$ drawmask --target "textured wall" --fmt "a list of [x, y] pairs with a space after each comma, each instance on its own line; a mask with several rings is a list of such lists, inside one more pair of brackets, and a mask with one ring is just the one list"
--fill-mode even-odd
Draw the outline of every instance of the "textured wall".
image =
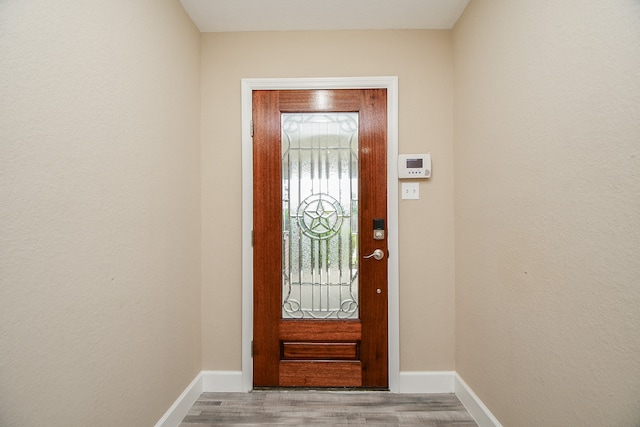
[[434, 159], [433, 179], [420, 183], [421, 201], [399, 200], [401, 370], [452, 370], [454, 361], [453, 209], [452, 132], [453, 125], [452, 48], [450, 31], [355, 31], [347, 32], [217, 33], [202, 34], [202, 123], [203, 293], [202, 297], [203, 335], [203, 369], [241, 370], [241, 92], [241, 78], [383, 76], [394, 75], [399, 77], [399, 151], [406, 153], [431, 151]]
[[505, 426], [637, 426], [640, 421], [640, 113], [640, 3], [632, 0], [584, 1], [473, 0], [454, 29], [455, 104], [456, 317], [456, 369]]
[[157, 421], [200, 370], [200, 288], [199, 34], [177, 1], [0, 0], [0, 426], [150, 426]]

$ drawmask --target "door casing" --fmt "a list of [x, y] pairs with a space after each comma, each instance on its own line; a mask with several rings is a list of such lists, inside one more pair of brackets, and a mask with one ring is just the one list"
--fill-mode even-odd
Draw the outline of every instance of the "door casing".
[[242, 79], [242, 309], [242, 387], [244, 391], [251, 391], [253, 382], [253, 365], [251, 355], [251, 343], [253, 335], [253, 263], [252, 237], [253, 217], [253, 186], [251, 122], [252, 118], [252, 90], [329, 89], [348, 89], [381, 88], [387, 89], [387, 183], [388, 191], [387, 204], [388, 222], [387, 226], [389, 255], [388, 262], [388, 311], [389, 387], [391, 392], [399, 392], [399, 295], [398, 192], [397, 169], [398, 143], [398, 77], [385, 77], [313, 78], [292, 78]]

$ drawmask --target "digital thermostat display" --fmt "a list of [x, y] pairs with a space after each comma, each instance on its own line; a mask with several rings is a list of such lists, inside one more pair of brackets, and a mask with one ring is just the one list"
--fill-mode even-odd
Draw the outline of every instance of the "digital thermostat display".
[[423, 159], [421, 158], [417, 158], [419, 159], [407, 159], [406, 162], [406, 167], [410, 169], [417, 168], [422, 168], [423, 166]]
[[431, 157], [430, 152], [426, 154], [405, 154], [399, 155], [398, 162], [398, 177], [401, 179], [412, 178], [416, 179], [423, 178], [430, 178], [431, 174]]

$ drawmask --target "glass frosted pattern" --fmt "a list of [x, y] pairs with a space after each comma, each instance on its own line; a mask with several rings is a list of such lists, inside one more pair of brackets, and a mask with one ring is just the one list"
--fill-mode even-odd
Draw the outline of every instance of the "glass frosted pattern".
[[340, 319], [358, 318], [358, 192], [358, 113], [294, 113], [282, 115], [283, 236], [283, 295], [282, 318]]

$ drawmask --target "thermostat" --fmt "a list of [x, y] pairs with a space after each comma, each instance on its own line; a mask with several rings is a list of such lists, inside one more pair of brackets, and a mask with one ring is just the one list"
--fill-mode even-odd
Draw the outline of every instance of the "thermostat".
[[431, 157], [430, 152], [426, 154], [401, 154], [398, 158], [398, 178], [401, 179], [412, 178], [416, 179], [423, 178], [431, 178]]

